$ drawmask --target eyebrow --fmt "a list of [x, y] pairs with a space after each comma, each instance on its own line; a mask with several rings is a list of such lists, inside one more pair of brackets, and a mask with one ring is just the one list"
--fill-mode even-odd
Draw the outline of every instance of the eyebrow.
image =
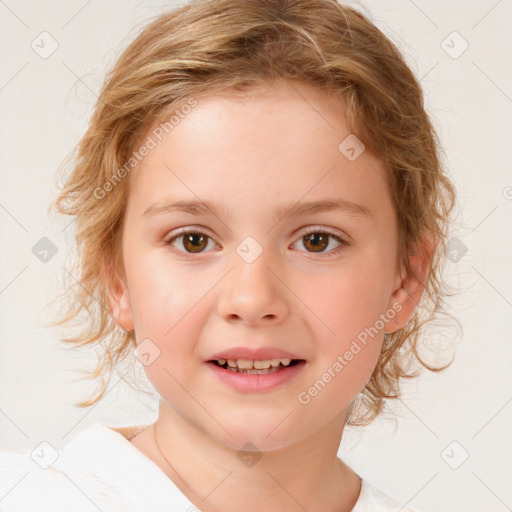
[[[339, 198], [337, 199], [325, 199], [314, 201], [298, 202], [294, 204], [278, 206], [275, 211], [276, 218], [280, 219], [286, 216], [301, 216], [330, 211], [341, 211], [361, 216], [371, 216], [370, 210], [366, 206], [343, 199]], [[173, 200], [165, 199], [147, 207], [143, 214], [144, 217], [151, 217], [159, 214], [180, 211], [194, 215], [211, 214], [218, 216], [223, 214], [229, 218], [229, 212], [224, 205], [218, 205], [210, 201], [194, 200]]]

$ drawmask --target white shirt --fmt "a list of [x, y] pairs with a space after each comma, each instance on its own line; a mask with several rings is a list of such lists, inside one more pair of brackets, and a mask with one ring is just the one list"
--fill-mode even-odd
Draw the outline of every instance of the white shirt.
[[[0, 512], [110, 512], [198, 512], [198, 508], [192, 504], [158, 466], [130, 443], [129, 439], [148, 425], [122, 428], [111, 428], [96, 422], [81, 432], [71, 441], [61, 449], [56, 450], [48, 444], [40, 445], [28, 454], [0, 452]], [[361, 478], [362, 484], [360, 495], [352, 512], [417, 512], [400, 504]]]

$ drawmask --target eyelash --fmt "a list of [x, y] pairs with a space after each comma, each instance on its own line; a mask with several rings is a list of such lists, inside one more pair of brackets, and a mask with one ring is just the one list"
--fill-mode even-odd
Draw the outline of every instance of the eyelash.
[[[340, 244], [339, 246], [329, 251], [325, 252], [301, 251], [299, 252], [306, 252], [310, 254], [319, 254], [325, 257], [330, 257], [334, 254], [335, 255], [343, 248], [350, 245], [349, 243], [336, 234], [324, 228], [314, 227], [301, 235], [298, 240], [301, 240], [305, 237], [312, 234], [317, 234], [328, 235]], [[195, 234], [204, 235], [209, 239], [213, 241], [213, 239], [197, 228], [182, 228], [175, 233], [172, 237], [163, 242], [164, 244], [171, 247], [174, 241], [183, 236], [190, 234]], [[209, 251], [204, 251], [200, 253], [189, 253], [185, 251], [177, 250], [185, 257], [193, 257], [194, 255], [198, 255]]]

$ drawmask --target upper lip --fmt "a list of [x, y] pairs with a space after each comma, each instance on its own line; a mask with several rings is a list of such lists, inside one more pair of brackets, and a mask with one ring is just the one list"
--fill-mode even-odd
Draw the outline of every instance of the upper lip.
[[294, 354], [277, 348], [269, 347], [262, 347], [257, 349], [244, 347], [234, 347], [224, 351], [213, 354], [209, 360], [216, 360], [220, 359], [231, 360], [237, 360], [241, 359], [254, 361], [257, 360], [280, 359], [288, 358], [289, 359], [302, 359]]

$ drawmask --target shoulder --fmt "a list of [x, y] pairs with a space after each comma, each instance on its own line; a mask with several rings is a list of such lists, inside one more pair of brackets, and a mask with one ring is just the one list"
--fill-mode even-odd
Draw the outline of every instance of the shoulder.
[[[61, 449], [54, 449], [50, 443], [43, 442], [28, 453], [0, 453], [0, 508], [1, 512], [34, 511], [42, 512], [49, 511], [56, 512], [72, 510], [78, 512], [104, 510], [159, 510], [163, 500], [173, 503], [177, 490], [155, 464], [139, 452], [128, 440], [144, 427], [115, 429], [96, 423], [83, 430]], [[148, 494], [141, 489], [153, 492]]]
[[54, 467], [42, 467], [30, 454], [18, 453], [5, 453], [0, 453], [0, 510], [7, 512], [38, 510], [45, 511], [54, 510], [58, 511], [63, 510], [66, 505], [77, 504], [77, 510], [81, 510], [81, 498], [78, 494], [76, 487], [66, 473]]
[[382, 491], [365, 480], [361, 478], [361, 489], [359, 497], [354, 507], [351, 512], [419, 512], [419, 511], [408, 507], [404, 504], [400, 503], [389, 496]]

